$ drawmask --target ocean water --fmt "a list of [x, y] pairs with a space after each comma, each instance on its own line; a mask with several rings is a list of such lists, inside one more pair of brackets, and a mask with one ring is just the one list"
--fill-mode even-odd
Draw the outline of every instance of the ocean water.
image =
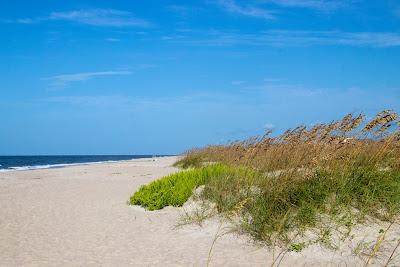
[[59, 168], [67, 166], [95, 164], [107, 162], [112, 162], [135, 159], [142, 158], [150, 158], [163, 155], [68, 155], [66, 156], [0, 156], [0, 172], [4, 172], [8, 171], [17, 170], [23, 171], [24, 170], [42, 169], [55, 168]]

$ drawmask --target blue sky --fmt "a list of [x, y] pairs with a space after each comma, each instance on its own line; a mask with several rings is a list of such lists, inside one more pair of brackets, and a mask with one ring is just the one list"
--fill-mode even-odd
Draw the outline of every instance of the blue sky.
[[192, 147], [238, 139], [261, 133], [267, 129], [273, 129], [276, 133], [301, 123], [309, 125], [338, 118], [350, 112], [362, 112], [370, 116], [385, 108], [400, 110], [400, 2], [395, 0], [388, 1], [314, 0], [257, 0], [155, 1], [4, 1], [0, 1], [0, 154], [163, 154], [178, 153]]

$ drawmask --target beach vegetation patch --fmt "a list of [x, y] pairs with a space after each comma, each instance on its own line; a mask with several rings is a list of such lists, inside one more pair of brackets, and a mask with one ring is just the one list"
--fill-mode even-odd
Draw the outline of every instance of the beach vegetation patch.
[[[397, 113], [386, 110], [379, 113], [371, 121], [366, 121], [363, 115], [349, 114], [340, 120], [308, 127], [300, 126], [273, 137], [269, 131], [265, 135], [223, 145], [216, 145], [190, 151], [178, 162], [177, 166], [192, 168], [168, 176], [141, 188], [131, 199], [131, 204], [140, 204], [151, 210], [169, 206], [182, 206], [197, 186], [205, 185], [198, 199], [214, 205], [204, 205], [215, 210], [212, 214], [217, 214], [235, 224], [239, 232], [247, 234], [257, 241], [272, 247], [280, 246], [293, 251], [301, 251], [305, 245], [317, 243], [333, 248], [332, 240], [334, 235], [339, 234], [344, 238], [351, 236], [352, 229], [356, 224], [374, 221], [392, 223], [399, 218], [400, 208], [400, 124]], [[311, 238], [305, 241], [300, 238], [308, 234]]]
[[195, 189], [201, 185], [204, 185], [211, 177], [219, 177], [243, 171], [241, 168], [228, 167], [228, 166], [220, 164], [216, 164], [199, 168], [180, 171], [156, 180], [149, 184], [141, 187], [130, 199], [130, 205], [140, 205], [144, 207], [148, 210], [157, 210], [169, 206], [180, 207], [185, 203], [192, 194]]
[[348, 114], [340, 120], [308, 127], [302, 125], [274, 137], [268, 132], [264, 135], [223, 145], [210, 146], [188, 152], [180, 162], [190, 162], [194, 158], [207, 162], [217, 162], [226, 166], [243, 168], [250, 171], [239, 173], [235, 175], [215, 176], [205, 181], [205, 186], [201, 196], [204, 201], [211, 201], [219, 214], [238, 223], [239, 230], [250, 235], [255, 239], [270, 245], [278, 244], [287, 246], [295, 236], [300, 236], [310, 229], [317, 230], [321, 235], [315, 239], [324, 244], [328, 244], [333, 231], [332, 225], [336, 225], [339, 232], [349, 235], [354, 224], [368, 220], [375, 220], [392, 222], [400, 215], [400, 124], [398, 114], [389, 110], [384, 110], [369, 121], [365, 121], [365, 115]]
[[173, 166], [185, 169], [190, 168], [198, 168], [202, 166], [203, 166], [203, 160], [201, 154], [200, 154], [195, 150], [191, 150], [186, 153], [184, 157], [174, 163]]

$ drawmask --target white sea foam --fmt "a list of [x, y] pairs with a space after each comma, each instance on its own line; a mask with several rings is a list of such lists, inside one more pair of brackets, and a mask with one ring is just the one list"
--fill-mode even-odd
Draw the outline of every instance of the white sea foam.
[[0, 169], [0, 172], [19, 171], [34, 170], [44, 169], [57, 168], [59, 168], [71, 166], [93, 165], [97, 164], [108, 163], [115, 163], [119, 161], [110, 161], [112, 160], [109, 161], [89, 162], [76, 163], [62, 164], [48, 164], [44, 165], [24, 166], [20, 166], [10, 167], [7, 169]]

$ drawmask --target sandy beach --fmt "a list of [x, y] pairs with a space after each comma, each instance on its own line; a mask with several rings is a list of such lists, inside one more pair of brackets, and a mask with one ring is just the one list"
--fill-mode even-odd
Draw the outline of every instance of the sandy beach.
[[[140, 186], [177, 170], [170, 165], [176, 160], [175, 156], [153, 159], [142, 159], [111, 163], [29, 171], [17, 171], [0, 173], [0, 266], [197, 266], [206, 266], [209, 252], [219, 225], [216, 220], [209, 221], [202, 227], [192, 225], [176, 228], [183, 209], [169, 207], [159, 211], [151, 212], [145, 211], [141, 208], [127, 205], [127, 200]], [[210, 262], [210, 266], [269, 266], [272, 261], [272, 251], [251, 244], [245, 237], [239, 237], [234, 234], [225, 234], [216, 241]], [[280, 266], [320, 266], [321, 264], [335, 266], [342, 265], [354, 266], [363, 264], [361, 260], [349, 253], [331, 252], [316, 246], [308, 248], [303, 253], [288, 253]], [[375, 230], [371, 230], [371, 235], [376, 237]]]
[[[175, 160], [174, 156], [155, 160], [146, 159], [96, 165], [78, 166], [54, 169], [0, 173], [0, 266], [125, 266], [129, 265], [154, 266], [186, 266], [190, 265], [205, 266], [208, 256], [208, 252], [217, 228], [210, 227], [198, 232], [198, 227], [191, 227], [175, 230], [180, 214], [180, 209], [170, 208], [155, 212], [145, 212], [140, 208], [127, 205], [127, 200], [140, 186], [177, 170], [170, 166]], [[234, 238], [227, 238], [216, 245], [215, 256], [215, 263], [230, 265], [253, 265], [264, 261], [263, 253], [246, 247]]]

